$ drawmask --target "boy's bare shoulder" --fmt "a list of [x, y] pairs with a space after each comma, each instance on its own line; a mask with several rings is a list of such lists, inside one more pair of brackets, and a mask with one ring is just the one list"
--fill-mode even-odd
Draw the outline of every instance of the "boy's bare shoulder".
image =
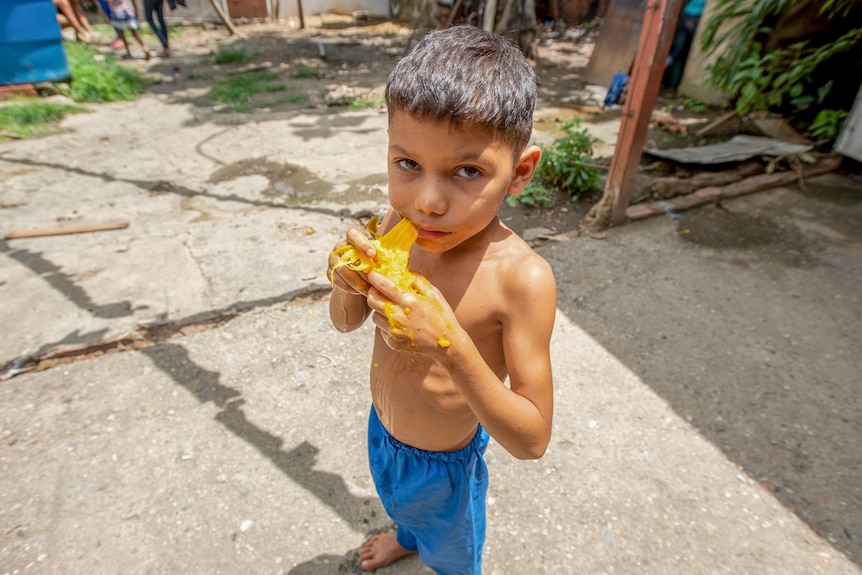
[[518, 298], [528, 295], [554, 296], [553, 304], [555, 305], [556, 286], [551, 265], [525, 241], [512, 231], [509, 237], [495, 245], [492, 257], [498, 280], [509, 297]]

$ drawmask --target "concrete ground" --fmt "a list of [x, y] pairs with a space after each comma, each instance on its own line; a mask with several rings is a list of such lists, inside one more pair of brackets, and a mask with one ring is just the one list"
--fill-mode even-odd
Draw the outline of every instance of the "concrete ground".
[[[376, 211], [385, 205], [385, 116], [377, 112], [315, 113], [229, 126], [192, 122], [188, 108], [149, 95], [136, 102], [103, 105], [65, 120], [67, 133], [38, 140], [0, 142], [0, 231], [32, 230], [73, 223], [128, 222], [127, 229], [9, 241], [0, 244], [0, 366], [6, 366], [0, 386], [0, 573], [125, 574], [322, 574], [358, 572], [356, 550], [370, 533], [390, 528], [367, 473], [363, 431], [370, 404], [366, 381], [371, 329], [341, 336], [328, 325], [325, 262], [329, 249], [354, 222], [348, 215]], [[785, 187], [680, 216], [658, 218], [610, 230], [603, 239], [576, 237], [537, 248], [554, 266], [560, 288], [553, 352], [557, 403], [554, 434], [547, 456], [536, 462], [517, 462], [493, 442], [487, 454], [491, 478], [486, 574], [860, 574], [860, 356], [860, 190], [848, 191], [840, 202]], [[272, 192], [266, 177], [250, 173], [211, 179], [220, 169], [254, 158], [301, 167], [315, 201], [297, 201]], [[788, 494], [762, 473], [784, 448], [799, 479]], [[413, 557], [378, 572], [393, 574], [428, 572]], [[173, 127], [167, 136], [139, 119], [156, 116]], [[748, 232], [768, 229], [777, 234], [754, 241]]]

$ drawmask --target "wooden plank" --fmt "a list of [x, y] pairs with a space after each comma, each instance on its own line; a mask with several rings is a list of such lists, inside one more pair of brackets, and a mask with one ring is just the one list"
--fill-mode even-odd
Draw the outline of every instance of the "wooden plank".
[[643, 0], [612, 0], [603, 23], [602, 29], [583, 77], [590, 83], [602, 86], [609, 86], [614, 73], [621, 71], [629, 74], [638, 48], [638, 40], [642, 27], [647, 3]]
[[626, 213], [646, 138], [648, 128], [657, 99], [667, 58], [683, 0], [652, 0], [647, 7], [639, 41], [638, 49], [632, 72], [629, 91], [624, 108], [620, 129], [602, 200], [590, 211], [584, 222], [587, 227], [598, 228], [621, 224], [625, 221]]
[[44, 237], [60, 235], [75, 234], [124, 229], [129, 226], [129, 222], [109, 222], [100, 224], [88, 224], [72, 226], [61, 226], [34, 230], [18, 231], [11, 231], [5, 235], [5, 240]]

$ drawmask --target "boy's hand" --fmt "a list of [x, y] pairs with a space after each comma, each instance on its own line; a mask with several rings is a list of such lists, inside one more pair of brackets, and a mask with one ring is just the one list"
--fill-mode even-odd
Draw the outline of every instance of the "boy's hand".
[[335, 251], [349, 244], [369, 257], [374, 257], [376, 252], [368, 237], [360, 229], [350, 229], [347, 234], [346, 239], [336, 244], [329, 256], [327, 274], [334, 287], [346, 292], [367, 295], [369, 284], [365, 274], [352, 270], [345, 266], [334, 269], [339, 261], [339, 257]]
[[373, 312], [373, 322], [381, 330], [384, 340], [391, 349], [419, 353], [433, 357], [445, 353], [449, 340], [453, 337], [455, 329], [460, 329], [454, 314], [442, 294], [424, 277], [418, 275], [414, 286], [419, 294], [403, 291], [386, 277], [376, 272], [372, 272], [367, 276], [371, 287], [367, 292], [367, 301]]

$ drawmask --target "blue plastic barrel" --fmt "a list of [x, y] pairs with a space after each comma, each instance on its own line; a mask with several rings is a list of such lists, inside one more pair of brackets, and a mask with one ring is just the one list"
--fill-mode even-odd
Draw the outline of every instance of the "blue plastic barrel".
[[56, 16], [57, 12], [52, 0], [0, 0], [0, 85], [23, 84], [47, 81], [58, 81], [67, 80], [71, 75], [62, 41], [61, 30]]

